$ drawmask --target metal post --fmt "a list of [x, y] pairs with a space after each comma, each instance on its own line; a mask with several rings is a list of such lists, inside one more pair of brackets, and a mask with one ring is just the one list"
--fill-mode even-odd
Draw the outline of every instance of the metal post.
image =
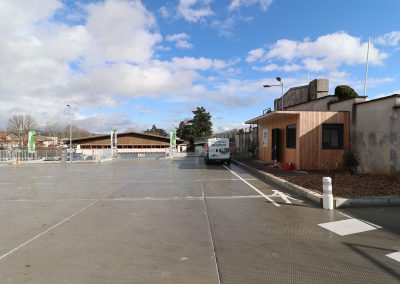
[[69, 143], [70, 149], [69, 147], [70, 153], [70, 163], [72, 163], [72, 109], [70, 105], [68, 103], [67, 107], [69, 107], [70, 111], [70, 136]]
[[324, 177], [323, 180], [323, 208], [326, 209], [332, 210], [333, 208], [333, 202], [332, 185], [332, 181], [330, 177]]

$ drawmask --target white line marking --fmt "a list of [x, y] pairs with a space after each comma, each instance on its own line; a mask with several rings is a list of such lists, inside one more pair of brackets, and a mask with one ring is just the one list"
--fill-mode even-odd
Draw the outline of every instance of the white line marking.
[[[207, 182], [214, 181], [240, 181], [240, 179], [234, 178], [228, 178], [224, 179], [204, 179], [203, 181]], [[258, 180], [254, 178], [250, 178], [248, 179], [244, 179], [248, 181], [253, 181]]]
[[25, 242], [13, 249], [6, 253], [1, 256], [0, 255], [0, 260], [1, 260], [6, 257], [33, 241], [38, 238], [55, 228], [59, 226], [85, 210], [92, 206], [100, 200], [97, 200], [91, 203], [87, 206], [83, 208], [56, 224], [39, 234], [29, 240]]
[[352, 219], [353, 217], [342, 212], [338, 211], [335, 211], [342, 215], [348, 218]]
[[400, 262], [400, 252], [393, 252], [395, 253], [387, 254], [386, 256], [398, 262]]
[[264, 198], [263, 196], [259, 195], [249, 195], [247, 196], [209, 196], [205, 198], [208, 199], [245, 199], [260, 198]]
[[[377, 228], [378, 229], [382, 229], [383, 227], [379, 225], [373, 223], [360, 219], [359, 220], [361, 221], [372, 226]], [[351, 219], [355, 218], [351, 216], [339, 211], [336, 211], [342, 215]]]
[[351, 219], [331, 222], [319, 224], [318, 225], [330, 231], [342, 236], [359, 233], [373, 230], [377, 229], [377, 228], [366, 223], [360, 220], [353, 218]]
[[280, 205], [263, 193], [240, 176], [232, 170], [224, 165], [223, 166], [224, 168], [228, 170], [233, 174], [236, 176], [250, 187], [261, 195], [266, 199], [276, 206], [279, 207], [280, 207]]

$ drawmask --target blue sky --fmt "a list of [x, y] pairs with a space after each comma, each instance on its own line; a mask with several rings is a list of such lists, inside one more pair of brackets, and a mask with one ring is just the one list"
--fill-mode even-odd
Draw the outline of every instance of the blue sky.
[[29, 7], [24, 0], [5, 0], [0, 2], [0, 29], [3, 39], [0, 47], [0, 127], [6, 128], [7, 119], [13, 114], [32, 114], [42, 127], [52, 124], [65, 125], [68, 121], [67, 103], [73, 106], [73, 123], [96, 133], [105, 132], [114, 127], [121, 131], [129, 129], [141, 131], [154, 124], [167, 130], [178, 126], [179, 122], [192, 117], [191, 111], [202, 105], [213, 115], [214, 132], [243, 127], [243, 122], [262, 113], [263, 109], [273, 106], [273, 100], [280, 96], [280, 88], [263, 89], [262, 84], [274, 84], [276, 75], [281, 77], [286, 91], [290, 87], [307, 84], [309, 79], [329, 78], [331, 94], [337, 85], [349, 84], [362, 96], [368, 35], [371, 37], [368, 94], [369, 100], [399, 92], [400, 26], [398, 19], [400, 1], [394, 0], [373, 1], [259, 0], [219, 0], [131, 1], [115, 0], [97, 1], [43, 0], [29, 1]]

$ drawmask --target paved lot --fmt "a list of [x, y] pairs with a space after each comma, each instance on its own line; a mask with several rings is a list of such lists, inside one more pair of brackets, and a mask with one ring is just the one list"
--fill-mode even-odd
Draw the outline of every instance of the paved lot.
[[[400, 242], [396, 220], [400, 214], [400, 208], [325, 211], [262, 182], [235, 166], [205, 165], [201, 159], [193, 157], [173, 160], [122, 161], [99, 164], [60, 164], [0, 166], [0, 283], [400, 283]], [[359, 219], [374, 223], [369, 224]]]

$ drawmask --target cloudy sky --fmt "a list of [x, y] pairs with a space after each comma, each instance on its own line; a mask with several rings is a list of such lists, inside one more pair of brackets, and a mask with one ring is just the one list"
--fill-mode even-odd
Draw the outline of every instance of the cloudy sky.
[[80, 0], [0, 0], [0, 128], [5, 128], [8, 118], [13, 114], [32, 114], [43, 127], [49, 123], [67, 124], [69, 114], [66, 104], [72, 105], [73, 124], [97, 133], [106, 132], [115, 127], [120, 131], [128, 129], [143, 130], [154, 124], [167, 130], [177, 126], [181, 120], [192, 117], [191, 111], [202, 105], [213, 115], [214, 132], [241, 127], [244, 121], [261, 114], [264, 108], [273, 107], [273, 100], [280, 96], [280, 88], [263, 89], [262, 84], [274, 84], [276, 75], [281, 77], [285, 88], [307, 84], [308, 79], [329, 78], [331, 94], [337, 84], [349, 84], [362, 96], [368, 35], [371, 37], [368, 95], [369, 99], [400, 92], [400, 23], [398, 19], [400, 0], [367, 1], [363, 0], [342, 0], [328, 1], [306, 0], [149, 0], [135, 1], [113, 0], [98, 1]]

